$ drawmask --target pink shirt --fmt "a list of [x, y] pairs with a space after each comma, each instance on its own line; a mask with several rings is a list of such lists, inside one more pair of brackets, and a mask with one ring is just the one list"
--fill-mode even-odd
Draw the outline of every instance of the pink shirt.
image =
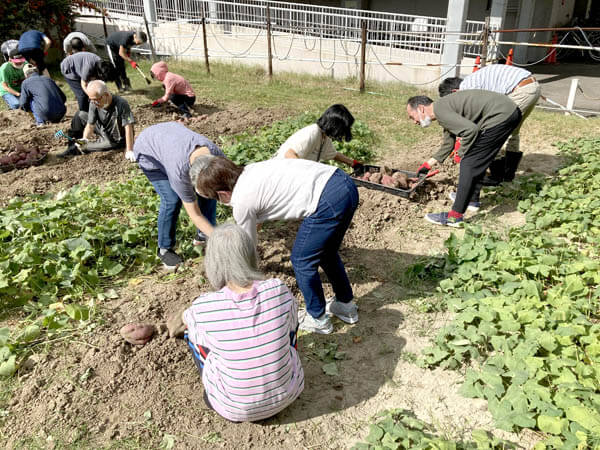
[[195, 93], [189, 82], [183, 77], [171, 72], [166, 72], [163, 82], [165, 89], [165, 95], [159, 100], [166, 101], [171, 94], [176, 94], [185, 95], [189, 97], [195, 96]]
[[297, 302], [284, 283], [278, 279], [253, 282], [252, 290], [238, 295], [226, 287], [219, 291], [205, 294], [197, 298], [189, 309], [184, 312], [184, 320], [188, 327], [188, 336], [193, 345], [202, 345], [210, 350], [206, 359], [202, 379], [203, 385], [212, 406], [221, 415], [227, 419], [238, 422], [259, 420], [272, 416], [285, 408], [297, 398], [304, 388], [304, 374], [297, 351], [291, 344], [291, 336], [294, 342], [298, 324]]

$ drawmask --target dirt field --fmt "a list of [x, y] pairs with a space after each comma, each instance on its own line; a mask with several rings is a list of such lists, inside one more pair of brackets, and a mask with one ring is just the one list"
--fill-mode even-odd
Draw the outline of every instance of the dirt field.
[[[157, 448], [166, 435], [174, 436], [175, 448], [347, 448], [365, 436], [371, 416], [386, 408], [407, 408], [451, 438], [467, 437], [472, 428], [494, 429], [484, 401], [463, 398], [457, 393], [461, 377], [457, 372], [420, 369], [413, 360], [447, 318], [442, 314], [421, 314], [413, 300], [432, 292], [430, 287], [401, 283], [402, 269], [419, 257], [439, 253], [451, 230], [427, 225], [422, 218], [426, 212], [449, 209], [448, 191], [452, 190], [457, 168], [449, 164], [411, 201], [360, 188], [360, 205], [341, 250], [360, 310], [360, 322], [353, 327], [334, 320], [335, 332], [330, 336], [300, 335], [299, 345], [307, 387], [297, 401], [274, 418], [258, 423], [231, 424], [207, 409], [202, 400], [202, 384], [183, 340], [169, 339], [164, 324], [168, 316], [209, 289], [202, 275], [202, 259], [190, 260], [176, 278], [159, 273], [130, 281], [117, 289], [119, 297], [103, 305], [103, 323], [86, 337], [35, 355], [26, 363], [29, 369], [17, 380], [3, 428], [8, 439], [5, 446], [80, 447]], [[25, 113], [1, 112], [0, 117], [0, 149], [8, 149], [17, 142], [51, 149], [45, 165], [0, 174], [0, 198], [3, 203], [15, 196], [58, 191], [80, 182], [97, 183], [126, 178], [133, 169], [120, 152], [99, 153], [62, 160], [54, 155], [67, 146], [53, 137], [55, 130], [68, 128], [68, 122], [41, 128], [29, 127]], [[289, 115], [284, 109], [247, 111], [237, 108], [222, 110], [212, 105], [203, 105], [195, 111], [208, 117], [194, 120], [189, 127], [214, 139], [263, 125]], [[267, 274], [284, 279], [298, 295], [289, 258], [297, 223], [269, 224], [260, 234], [261, 267]], [[143, 348], [124, 343], [117, 330], [130, 320], [158, 324], [160, 332]], [[438, 143], [437, 139], [385, 161], [390, 167], [415, 169]], [[324, 375], [317, 350], [333, 342], [348, 356], [338, 363], [340, 376]], [[171, 119], [171, 112], [140, 107], [134, 109], [138, 130], [150, 124]], [[558, 162], [550, 146], [525, 157], [524, 168], [538, 167], [542, 158], [548, 170]], [[519, 223], [521, 215], [511, 207], [495, 212], [500, 222]], [[527, 447], [530, 437], [499, 434]], [[483, 198], [483, 214], [496, 209], [489, 196]]]

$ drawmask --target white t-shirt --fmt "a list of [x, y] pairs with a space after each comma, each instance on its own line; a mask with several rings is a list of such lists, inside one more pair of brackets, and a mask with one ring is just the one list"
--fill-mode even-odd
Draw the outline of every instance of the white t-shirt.
[[335, 171], [337, 167], [300, 159], [272, 159], [266, 161], [250, 164], [244, 168], [233, 190], [230, 204], [233, 209], [233, 216], [236, 223], [244, 229], [256, 244], [257, 240], [256, 229], [256, 224], [272, 220], [290, 220], [304, 218], [314, 213], [317, 208], [322, 192], [326, 184]]
[[316, 123], [301, 129], [288, 138], [281, 146], [277, 152], [274, 158], [284, 158], [287, 151], [291, 149], [295, 151], [299, 158], [314, 161], [321, 161], [333, 159], [336, 156], [337, 152], [330, 138], [324, 135]]

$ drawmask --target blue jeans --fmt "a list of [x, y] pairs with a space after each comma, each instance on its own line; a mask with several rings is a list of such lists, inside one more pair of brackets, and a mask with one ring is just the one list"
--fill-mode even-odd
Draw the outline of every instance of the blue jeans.
[[[150, 181], [160, 198], [160, 202], [158, 220], [158, 244], [159, 248], [170, 249], [174, 247], [176, 240], [176, 229], [177, 221], [182, 204], [182, 202], [171, 186], [165, 174], [163, 179], [154, 179]], [[197, 202], [201, 212], [204, 216], [212, 225], [216, 225], [216, 200], [212, 200], [197, 196]]]
[[18, 109], [20, 105], [20, 101], [18, 97], [10, 93], [7, 93], [2, 95], [3, 98], [7, 104], [9, 108], [10, 109], [15, 110], [13, 109]]
[[36, 124], [44, 124], [45, 122], [36, 111], [34, 107], [34, 103], [33, 98], [29, 101], [28, 109], [31, 111], [36, 122]]
[[357, 188], [348, 175], [337, 169], [327, 183], [321, 195], [316, 211], [304, 219], [299, 228], [292, 251], [291, 260], [299, 288], [303, 294], [307, 310], [312, 317], [317, 318], [323, 315], [325, 311], [325, 298], [318, 270], [320, 266], [327, 276], [338, 301], [346, 303], [353, 299], [353, 292], [343, 263], [338, 253], [339, 248], [357, 207], [359, 198]]

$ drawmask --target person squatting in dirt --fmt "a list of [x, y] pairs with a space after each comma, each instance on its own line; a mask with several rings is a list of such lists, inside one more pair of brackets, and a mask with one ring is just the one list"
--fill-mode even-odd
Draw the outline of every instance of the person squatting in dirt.
[[29, 30], [21, 34], [18, 45], [18, 50], [29, 63], [35, 65], [37, 68], [39, 73], [45, 76], [50, 77], [45, 61], [45, 57], [51, 44], [51, 40], [42, 32], [35, 30]]
[[70, 41], [71, 54], [64, 59], [60, 65], [61, 72], [74, 95], [77, 99], [79, 110], [88, 112], [89, 108], [89, 97], [86, 91], [89, 82], [96, 79], [106, 82], [116, 80], [116, 71], [110, 62], [104, 61], [97, 55], [85, 50], [85, 45], [83, 41], [76, 37]]
[[439, 95], [443, 97], [459, 90], [480, 89], [495, 92], [506, 95], [514, 102], [521, 111], [522, 117], [519, 124], [509, 137], [503, 149], [499, 153], [490, 166], [490, 176], [483, 179], [484, 185], [497, 185], [504, 181], [513, 181], [523, 154], [520, 150], [520, 130], [523, 123], [534, 108], [541, 94], [540, 85], [531, 72], [519, 67], [501, 64], [493, 64], [485, 67], [467, 76], [463, 79], [458, 77], [446, 78], [438, 87]]
[[26, 60], [18, 51], [17, 47], [13, 47], [8, 50], [7, 56], [9, 60], [0, 66], [0, 94], [7, 105], [10, 109], [18, 109], [20, 106], [19, 98], [21, 94], [21, 85], [25, 77], [23, 70], [24, 65]]
[[[99, 80], [89, 82], [87, 91], [90, 99], [89, 112], [79, 110], [73, 117], [68, 135], [72, 140], [66, 151], [57, 156], [64, 157], [89, 152], [106, 151], [125, 147], [125, 156], [133, 150], [134, 140], [134, 125], [135, 121], [128, 102], [124, 99], [116, 95], [112, 95], [103, 81]], [[75, 138], [79, 142], [74, 142]]]
[[125, 61], [129, 63], [133, 69], [137, 69], [137, 63], [131, 58], [130, 53], [132, 47], [140, 45], [146, 42], [147, 36], [145, 32], [141, 31], [118, 31], [109, 35], [106, 40], [106, 47], [111, 62], [116, 69], [117, 75], [115, 79], [115, 83], [119, 91], [127, 90], [131, 90], [131, 84], [129, 79], [126, 74]]
[[216, 223], [216, 200], [198, 195], [191, 181], [190, 174], [197, 166], [202, 155], [225, 156], [219, 147], [206, 137], [194, 132], [178, 122], [165, 122], [148, 127], [140, 133], [135, 142], [132, 153], [127, 154], [128, 159], [137, 163], [152, 185], [160, 198], [158, 221], [158, 255], [166, 270], [173, 270], [184, 261], [174, 250], [176, 242], [176, 226], [182, 203], [185, 210], [197, 229], [194, 245], [198, 245], [206, 241]]
[[191, 118], [192, 114], [191, 108], [193, 107], [196, 99], [195, 93], [190, 83], [182, 76], [168, 71], [168, 66], [164, 61], [160, 61], [152, 65], [150, 72], [152, 78], [162, 82], [166, 93], [160, 98], [154, 101], [151, 106], [156, 107], [165, 102], [169, 101], [175, 105], [181, 112], [184, 118]]
[[77, 39], [80, 44], [84, 47], [77, 50], [78, 51], [84, 51], [93, 53], [97, 53], [97, 50], [95, 46], [88, 36], [81, 32], [74, 31], [70, 33], [64, 38], [63, 43], [63, 49], [66, 55], [70, 55], [74, 52], [73, 45], [73, 40]]
[[305, 159], [318, 162], [332, 159], [346, 164], [355, 169], [360, 167], [361, 163], [342, 154], [335, 149], [332, 140], [341, 141], [345, 139], [348, 143], [352, 138], [351, 129], [355, 119], [347, 108], [341, 104], [336, 104], [329, 107], [315, 123], [301, 129], [288, 138], [280, 147], [274, 157], [279, 158], [293, 158]]
[[304, 387], [304, 375], [297, 349], [298, 309], [297, 301], [284, 283], [276, 278], [267, 279], [259, 270], [255, 245], [250, 236], [238, 225], [226, 224], [215, 228], [207, 244], [204, 265], [208, 280], [215, 291], [203, 294], [194, 300], [193, 304], [178, 316], [182, 326], [187, 328], [183, 336], [201, 376], [204, 389], [204, 399], [207, 405], [227, 420], [235, 422], [257, 421], [271, 417], [283, 410], [298, 398]]
[[50, 122], [57, 123], [61, 121], [66, 113], [66, 97], [64, 93], [52, 79], [44, 76], [39, 75], [37, 67], [30, 64], [26, 64], [23, 69], [26, 78], [21, 85], [20, 107], [27, 112], [31, 112], [37, 125], [40, 126]]
[[[191, 171], [192, 182], [199, 194], [207, 198], [215, 199], [232, 207], [234, 221], [242, 227], [251, 238], [255, 246], [257, 242], [257, 225], [266, 221], [303, 219], [299, 227], [291, 255], [291, 260], [298, 286], [303, 294], [308, 311], [299, 327], [306, 331], [328, 334], [333, 331], [333, 325], [326, 311], [351, 324], [358, 322], [358, 307], [353, 301], [353, 293], [345, 268], [338, 251], [358, 204], [359, 197], [357, 188], [351, 178], [336, 167], [302, 159], [271, 159], [241, 167], [223, 157], [202, 157], [202, 163], [197, 166], [200, 170]], [[318, 268], [323, 269], [332, 286], [335, 296], [326, 302]]]
[[435, 164], [443, 162], [453, 151], [457, 137], [461, 137], [461, 144], [454, 158], [456, 163], [460, 163], [459, 177], [457, 191], [449, 194], [454, 207], [448, 212], [426, 214], [425, 219], [433, 223], [455, 227], [462, 226], [464, 212], [469, 208], [475, 211], [479, 209], [479, 197], [485, 172], [508, 137], [521, 121], [521, 111], [512, 100], [505, 95], [483, 90], [462, 90], [446, 96], [434, 102], [428, 96], [415, 96], [408, 99], [407, 114], [414, 123], [423, 127], [429, 126], [433, 120], [437, 120], [443, 128], [443, 143], [434, 156], [420, 166], [417, 171], [418, 175], [426, 175]]

